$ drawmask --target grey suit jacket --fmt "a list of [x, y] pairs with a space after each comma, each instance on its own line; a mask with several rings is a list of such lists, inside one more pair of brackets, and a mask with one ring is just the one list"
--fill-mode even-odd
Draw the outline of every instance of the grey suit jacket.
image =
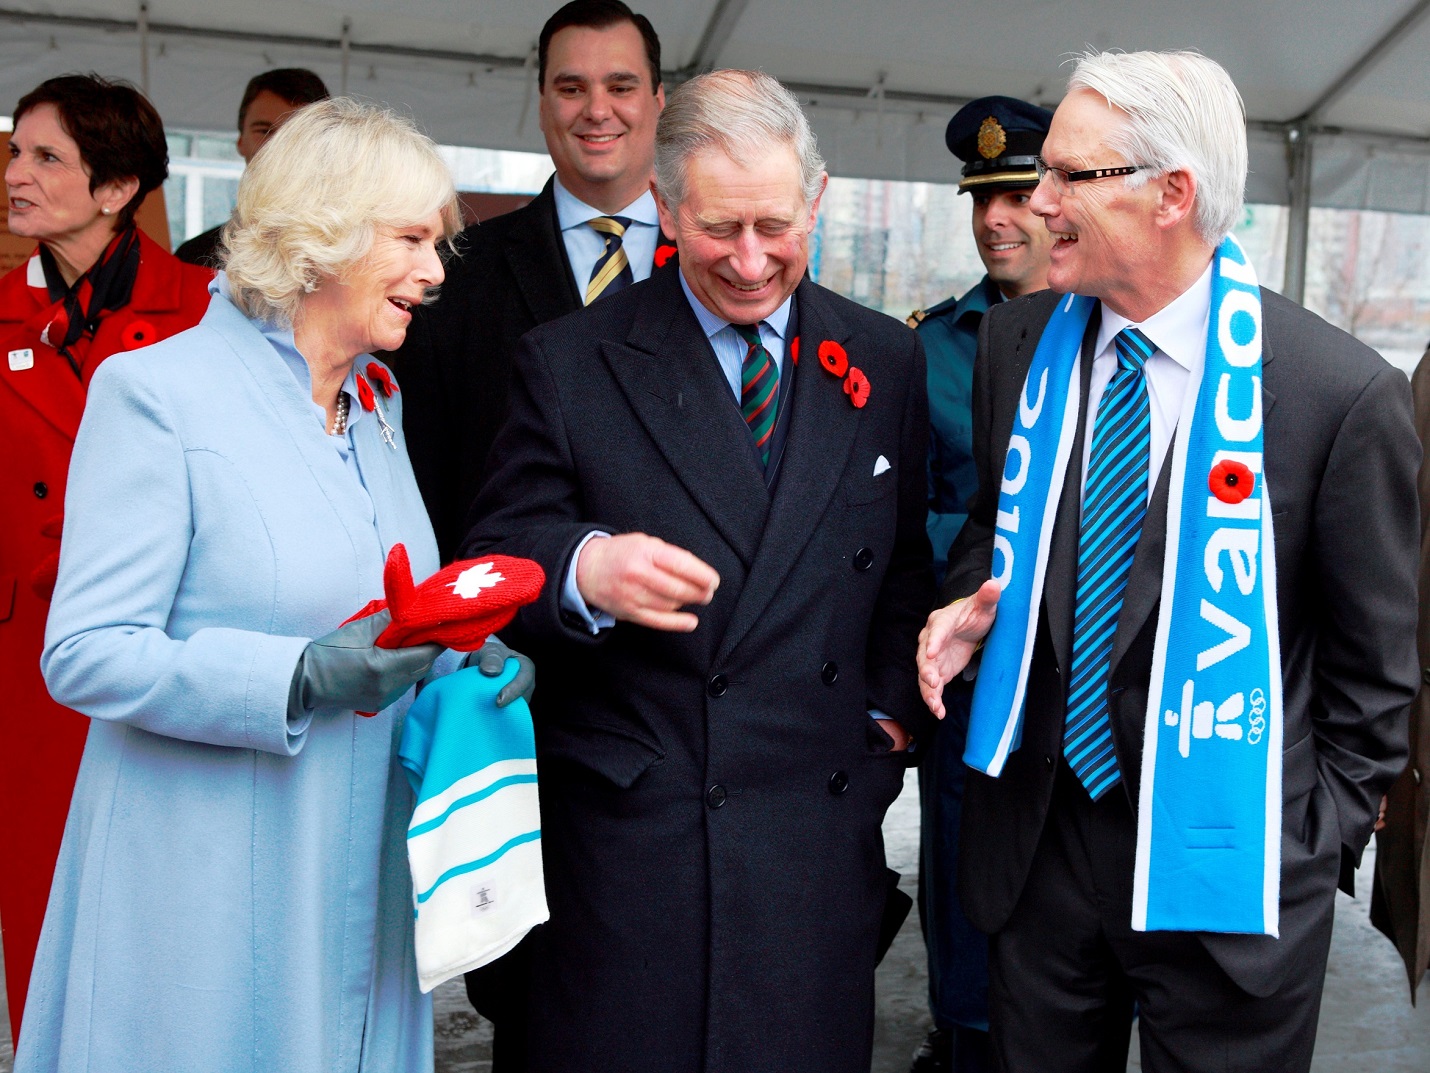
[[[1370, 836], [1381, 795], [1405, 760], [1407, 706], [1419, 681], [1415, 649], [1418, 450], [1406, 378], [1364, 345], [1275, 293], [1263, 290], [1263, 405], [1266, 483], [1273, 510], [1284, 692], [1283, 821], [1281, 938], [1206, 934], [1204, 944], [1239, 985], [1253, 994], [1270, 995], [1281, 985], [1294, 945], [1312, 938], [1340, 876], [1347, 879]], [[1022, 890], [1048, 809], [1061, 743], [1072, 638], [1079, 495], [1078, 481], [1067, 481], [1056, 521], [1030, 678], [1022, 744], [998, 779], [971, 772], [964, 815], [961, 892], [969, 917], [984, 931], [995, 932], [1007, 921]], [[974, 384], [975, 451], [981, 479], [968, 522], [951, 552], [943, 599], [969, 595], [989, 574], [997, 497], [1014, 410], [1033, 352], [1058, 296], [1046, 291], [997, 307], [983, 321]], [[1142, 738], [1160, 594], [1170, 467], [1164, 466], [1152, 495], [1117, 625], [1109, 681], [1109, 701], [1122, 784], [1136, 809]], [[1087, 390], [1073, 457], [1080, 458]], [[1085, 340], [1083, 366], [1084, 389], [1092, 366]]]

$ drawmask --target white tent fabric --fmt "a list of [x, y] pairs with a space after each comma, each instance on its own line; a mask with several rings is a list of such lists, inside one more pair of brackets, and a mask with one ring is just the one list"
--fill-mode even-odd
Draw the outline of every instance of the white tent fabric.
[[[1300, 120], [1313, 132], [1311, 201], [1321, 205], [1419, 212], [1430, 210], [1430, 85], [1418, 70], [1430, 40], [1430, 0], [1365, 0], [1353, 6], [1328, 0], [1200, 0], [1193, 4], [1148, 4], [1143, 0], [1008, 0], [980, 5], [942, 0], [685, 0], [634, 0], [661, 33], [665, 67], [671, 79], [713, 66], [763, 67], [797, 89], [806, 103], [834, 175], [949, 182], [956, 172], [942, 141], [946, 119], [965, 99], [999, 92], [1053, 104], [1062, 96], [1068, 57], [1086, 48], [1197, 48], [1226, 65], [1244, 94], [1252, 127], [1251, 201], [1285, 203], [1290, 198], [1286, 127]], [[400, 4], [375, 0], [148, 0], [0, 0], [0, 109], [8, 111], [19, 96], [44, 78], [67, 71], [95, 70], [145, 84], [168, 124], [186, 128], [232, 130], [241, 89], [252, 74], [271, 66], [312, 66], [335, 88], [391, 104], [414, 115], [439, 142], [541, 151], [534, 96], [536, 36], [557, 0], [407, 0]]]

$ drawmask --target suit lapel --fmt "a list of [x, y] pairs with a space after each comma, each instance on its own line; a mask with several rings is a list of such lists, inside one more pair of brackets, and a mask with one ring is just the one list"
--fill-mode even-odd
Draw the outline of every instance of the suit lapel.
[[[1082, 461], [1084, 453], [1091, 376], [1094, 357], [1093, 349], [1100, 324], [1100, 305], [1092, 314], [1084, 336], [1079, 372], [1080, 384], [1078, 422], [1058, 509], [1044, 581], [1044, 603], [1057, 662], [1066, 685], [1070, 674], [1074, 609], [1077, 578], [1077, 559], [1081, 514]], [[1031, 363], [1031, 353], [1024, 362]], [[1021, 392], [1023, 386], [1021, 379], [1018, 386]], [[1028, 344], [1035, 347], [1037, 339]]]
[[680, 287], [676, 268], [656, 272], [644, 287], [642, 302], [626, 341], [601, 343], [602, 355], [630, 405], [675, 474], [721, 536], [747, 566], [753, 562], [770, 501], [749, 443], [750, 435], [715, 356]]
[[26, 369], [11, 369], [8, 364], [0, 374], [16, 395], [35, 410], [65, 438], [73, 441], [85, 406], [86, 390], [67, 362], [55, 349], [38, 342], [44, 323], [39, 317], [49, 306], [48, 302], [37, 301], [27, 278], [32, 269], [27, 261], [26, 274], [12, 280], [5, 296], [8, 306], [4, 311], [5, 321], [14, 323], [19, 330], [12, 336], [33, 350], [33, 365]]
[[581, 308], [582, 303], [576, 287], [556, 216], [552, 179], [531, 204], [523, 228], [512, 227], [507, 236], [505, 252], [509, 267], [535, 322], [539, 324], [553, 320]]
[[852, 364], [859, 364], [858, 341], [813, 283], [806, 278], [795, 291], [803, 362], [785, 361], [785, 376], [792, 376], [795, 383], [788, 435], [781, 463], [782, 469], [754, 562], [739, 596], [721, 646], [722, 657], [733, 651], [770, 603], [825, 514], [847, 468], [862, 412], [851, 405], [840, 381], [825, 372], [815, 356], [820, 342], [829, 338], [845, 346]]

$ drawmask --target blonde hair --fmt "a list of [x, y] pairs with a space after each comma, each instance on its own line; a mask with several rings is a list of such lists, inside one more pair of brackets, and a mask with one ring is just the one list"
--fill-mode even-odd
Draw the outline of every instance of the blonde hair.
[[292, 325], [304, 295], [330, 279], [338, 279], [370, 253], [379, 226], [408, 226], [439, 212], [447, 246], [461, 227], [461, 214], [450, 172], [431, 141], [409, 120], [383, 108], [340, 97], [313, 103], [293, 113], [255, 156], [240, 180], [235, 211], [222, 236], [228, 253], [224, 265], [234, 302], [250, 317]]

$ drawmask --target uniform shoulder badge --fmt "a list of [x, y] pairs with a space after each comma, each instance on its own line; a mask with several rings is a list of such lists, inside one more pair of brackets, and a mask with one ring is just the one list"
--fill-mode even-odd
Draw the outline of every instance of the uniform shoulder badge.
[[977, 146], [980, 153], [985, 159], [993, 159], [1002, 154], [1007, 144], [1006, 133], [1003, 127], [993, 115], [984, 119], [979, 129], [977, 141]]
[[906, 323], [908, 327], [916, 329], [923, 321], [927, 315], [927, 311], [919, 309], [912, 312], [906, 319]]

